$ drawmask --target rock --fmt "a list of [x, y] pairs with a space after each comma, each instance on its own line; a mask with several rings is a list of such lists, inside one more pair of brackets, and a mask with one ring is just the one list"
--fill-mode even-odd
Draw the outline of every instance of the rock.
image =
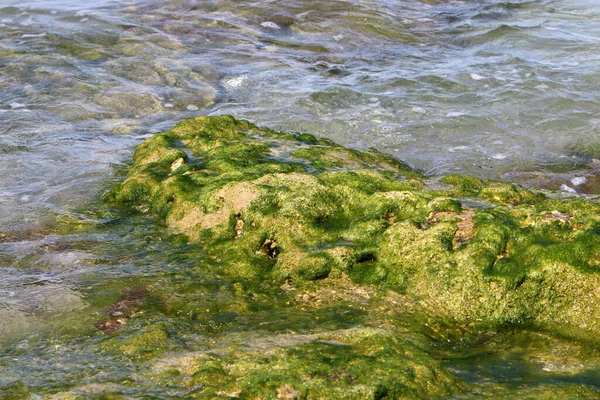
[[191, 384], [202, 383], [205, 397], [294, 399], [302, 398], [315, 399], [421, 398], [444, 397], [463, 390], [466, 386], [450, 373], [441, 369], [441, 364], [409, 340], [396, 337], [381, 329], [369, 328], [352, 328], [321, 334], [280, 334], [276, 339], [255, 338], [253, 348], [240, 348], [236, 346], [228, 346], [215, 353], [204, 353], [172, 359], [162, 363], [159, 368], [173, 370], [172, 377], [191, 376]]
[[[357, 285], [376, 285], [405, 293], [441, 319], [491, 327], [526, 323], [560, 331], [600, 334], [600, 206], [596, 201], [550, 199], [519, 186], [452, 174], [440, 180], [446, 186], [424, 186], [425, 178], [402, 162], [377, 151], [357, 151], [305, 134], [280, 133], [226, 116], [196, 118], [182, 122], [169, 131], [153, 136], [138, 147], [129, 176], [106, 197], [112, 204], [136, 207], [144, 206], [176, 232], [202, 245], [226, 275], [247, 281], [299, 285], [344, 276]], [[179, 158], [186, 157], [182, 145], [195, 161], [171, 169]], [[478, 203], [490, 205], [475, 209]]]
[[178, 169], [185, 164], [185, 159], [182, 157], [180, 157], [171, 164], [170, 169], [171, 173], [175, 172]]
[[110, 89], [94, 97], [95, 102], [99, 105], [103, 107], [114, 116], [119, 117], [133, 117], [138, 118], [156, 112], [161, 111], [162, 107], [159, 100], [155, 95], [148, 93], [141, 93], [126, 92], [115, 89]]
[[236, 223], [234, 228], [236, 232], [236, 237], [240, 237], [243, 234], [245, 223], [241, 217], [241, 215], [239, 214], [237, 215], [236, 216]]

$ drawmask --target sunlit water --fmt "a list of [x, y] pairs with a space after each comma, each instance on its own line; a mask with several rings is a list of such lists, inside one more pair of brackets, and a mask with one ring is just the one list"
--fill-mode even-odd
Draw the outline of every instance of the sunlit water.
[[[156, 275], [169, 262], [146, 250], [146, 233], [120, 234], [108, 230], [64, 237], [48, 234], [68, 218], [94, 225], [100, 221], [86, 214], [86, 206], [115, 179], [116, 170], [128, 162], [135, 146], [148, 135], [168, 128], [181, 119], [199, 115], [226, 113], [277, 129], [310, 132], [359, 149], [376, 147], [433, 176], [457, 172], [516, 182], [532, 187], [594, 194], [600, 192], [597, 173], [600, 168], [600, 103], [600, 4], [591, 0], [487, 1], [307, 1], [94, 0], [3, 0], [0, 5], [0, 234], [0, 341], [20, 339], [71, 313], [78, 313], [90, 306], [86, 294], [104, 281]], [[29, 352], [42, 358], [57, 356], [39, 349]], [[131, 252], [114, 255], [120, 245]]]

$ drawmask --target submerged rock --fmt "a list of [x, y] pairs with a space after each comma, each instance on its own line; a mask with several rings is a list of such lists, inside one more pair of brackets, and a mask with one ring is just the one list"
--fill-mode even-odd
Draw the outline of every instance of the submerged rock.
[[282, 334], [273, 339], [256, 338], [251, 348], [241, 349], [237, 346], [231, 346], [220, 349], [219, 354], [205, 352], [165, 358], [159, 361], [151, 378], [159, 381], [187, 380], [187, 385], [192, 388], [201, 387], [203, 394], [209, 398], [213, 395], [230, 398], [277, 399], [373, 399], [381, 398], [396, 399], [410, 399], [446, 396], [467, 386], [444, 369], [441, 364], [409, 340], [392, 335], [386, 330], [372, 328], [339, 330], [321, 334]]

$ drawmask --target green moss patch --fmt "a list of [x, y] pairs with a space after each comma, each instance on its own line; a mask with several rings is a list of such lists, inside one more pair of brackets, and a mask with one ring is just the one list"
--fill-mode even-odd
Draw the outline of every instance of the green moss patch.
[[[129, 176], [109, 193], [106, 199], [114, 205], [127, 206], [158, 216], [170, 230], [204, 246], [216, 270], [244, 282], [268, 282], [301, 287], [344, 275], [358, 284], [372, 283], [411, 296], [439, 316], [469, 324], [475, 322], [497, 326], [516, 323], [558, 327], [567, 326], [600, 334], [600, 206], [596, 201], [556, 200], [514, 185], [455, 175], [440, 179], [450, 189], [428, 190], [424, 177], [401, 162], [374, 150], [361, 152], [304, 134], [280, 133], [226, 116], [200, 117], [180, 123], [170, 131], [155, 135], [138, 147]], [[496, 205], [485, 209], [465, 207], [468, 198]]]
[[207, 352], [179, 357], [171, 357], [159, 363], [161, 373], [151, 379], [183, 383], [193, 388], [199, 388], [198, 394], [207, 398], [220, 397], [258, 399], [385, 399], [440, 397], [463, 391], [467, 387], [448, 372], [443, 370], [440, 363], [409, 341], [384, 330], [363, 328], [337, 331], [325, 334], [302, 335], [298, 334], [284, 335], [267, 340], [257, 339], [250, 348], [228, 347], [216, 352]]

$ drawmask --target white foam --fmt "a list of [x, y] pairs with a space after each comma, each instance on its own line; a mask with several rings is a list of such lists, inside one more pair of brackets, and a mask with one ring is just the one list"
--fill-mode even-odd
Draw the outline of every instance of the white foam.
[[573, 177], [571, 180], [571, 182], [574, 186], [578, 186], [582, 184], [586, 183], [587, 179], [584, 177]]
[[485, 77], [475, 73], [471, 73], [470, 76], [473, 80], [477, 80], [477, 81], [485, 79]]
[[174, 104], [170, 103], [165, 103], [164, 106], [166, 108], [173, 108], [174, 106]]
[[266, 21], [261, 23], [261, 26], [266, 28], [280, 30], [281, 28], [279, 25], [274, 22], [270, 21]]
[[459, 151], [470, 150], [470, 146], [454, 146], [456, 147], [448, 148], [448, 152], [454, 153], [452, 152]]
[[26, 20], [21, 22], [20, 25], [23, 26], [29, 26], [33, 24], [33, 22], [32, 18], [30, 18]]
[[575, 194], [577, 193], [577, 191], [569, 186], [565, 184], [561, 184], [560, 189], [562, 191]]
[[466, 113], [460, 112], [448, 112], [446, 115], [446, 117], [459, 117], [465, 115], [466, 115]]
[[19, 103], [15, 102], [13, 102], [8, 105], [13, 109], [23, 108], [27, 106], [24, 104]]
[[499, 153], [495, 154], [491, 156], [493, 159], [501, 160], [506, 159], [506, 155]]
[[44, 33], [38, 34], [25, 34], [21, 35], [21, 38], [32, 38], [45, 37], [46, 35], [45, 31]]
[[247, 78], [247, 75], [241, 75], [241, 76], [234, 78], [230, 79], [225, 82], [225, 86], [232, 88], [236, 88], [242, 86], [242, 85]]
[[425, 108], [417, 106], [416, 106], [412, 108], [412, 111], [416, 113], [418, 113], [425, 114], [426, 112]]
[[186, 109], [190, 111], [196, 111], [200, 109], [196, 106], [191, 104], [189, 105], [187, 105]]

